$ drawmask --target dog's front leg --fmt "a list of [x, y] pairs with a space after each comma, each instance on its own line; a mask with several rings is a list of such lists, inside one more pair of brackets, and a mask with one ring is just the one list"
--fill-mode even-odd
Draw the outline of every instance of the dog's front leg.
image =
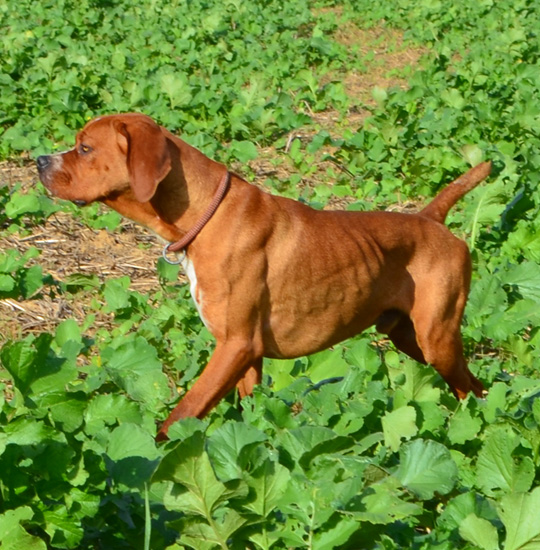
[[157, 441], [166, 440], [169, 427], [177, 420], [187, 417], [203, 417], [237, 384], [242, 397], [251, 391], [254, 384], [260, 381], [262, 362], [262, 358], [254, 355], [252, 343], [241, 340], [232, 340], [224, 343], [218, 342], [215, 350], [209, 362], [198, 379], [180, 402], [169, 415], [156, 436]]
[[251, 364], [246, 371], [243, 377], [238, 381], [237, 386], [240, 398], [243, 399], [245, 396], [252, 395], [253, 390], [254, 386], [260, 384], [262, 380], [262, 357]]

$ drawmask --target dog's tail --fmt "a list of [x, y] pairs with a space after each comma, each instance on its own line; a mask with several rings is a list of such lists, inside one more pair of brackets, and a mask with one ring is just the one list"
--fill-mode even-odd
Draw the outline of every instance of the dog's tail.
[[449, 211], [455, 204], [461, 198], [475, 187], [490, 174], [491, 168], [491, 161], [481, 163], [474, 167], [444, 188], [425, 208], [420, 211], [420, 215], [427, 217], [440, 223], [444, 223], [446, 217]]

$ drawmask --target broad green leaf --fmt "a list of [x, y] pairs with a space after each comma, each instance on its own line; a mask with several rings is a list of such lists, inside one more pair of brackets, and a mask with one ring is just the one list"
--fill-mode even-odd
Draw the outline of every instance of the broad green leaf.
[[67, 341], [81, 342], [81, 331], [79, 326], [74, 319], [68, 319], [61, 322], [58, 326], [56, 330], [55, 337], [55, 341], [61, 348]]
[[437, 524], [444, 527], [447, 531], [458, 529], [467, 517], [473, 515], [484, 519], [493, 520], [497, 520], [497, 515], [492, 506], [491, 502], [472, 491], [468, 491], [450, 499], [437, 520]]
[[30, 507], [24, 506], [13, 510], [9, 510], [0, 516], [0, 547], [4, 550], [46, 550], [47, 546], [44, 541], [35, 536], [30, 535], [20, 523], [32, 520], [34, 513]]
[[333, 504], [336, 496], [333, 492], [324, 491], [318, 486], [307, 478], [301, 475], [295, 475], [293, 474], [290, 479], [279, 505], [280, 511], [288, 517], [294, 518], [305, 528], [309, 528], [314, 530], [325, 524], [335, 511]]
[[0, 273], [0, 292], [5, 292], [7, 293], [12, 291], [15, 287], [16, 282], [15, 280], [11, 275], [5, 274]]
[[540, 486], [529, 493], [512, 493], [504, 496], [499, 505], [499, 514], [506, 530], [505, 550], [540, 550]]
[[497, 530], [495, 526], [487, 520], [480, 518], [474, 514], [469, 514], [462, 522], [459, 527], [459, 532], [462, 538], [474, 544], [483, 550], [499, 550], [499, 542]]
[[470, 410], [462, 406], [450, 420], [448, 428], [448, 439], [454, 444], [463, 444], [467, 441], [473, 440], [476, 437], [482, 426], [481, 418], [472, 416]]
[[130, 299], [129, 285], [130, 281], [128, 277], [120, 277], [122, 278], [108, 280], [105, 285], [103, 291], [103, 295], [105, 298], [107, 306], [104, 310], [108, 312], [115, 311], [128, 307], [130, 303], [129, 297]]
[[118, 422], [123, 422], [142, 423], [141, 413], [137, 404], [130, 402], [126, 396], [115, 394], [105, 394], [101, 395], [97, 395], [88, 403], [85, 415], [85, 432], [90, 436], [94, 435], [101, 431], [107, 425], [112, 425]]
[[530, 298], [536, 301], [540, 301], [540, 267], [537, 263], [524, 261], [521, 264], [510, 267], [501, 274], [501, 283], [509, 285], [516, 286], [524, 298]]
[[316, 426], [303, 426], [280, 434], [280, 439], [286, 446], [298, 465], [305, 469], [310, 468], [310, 462], [318, 455], [331, 453], [345, 449], [354, 445], [354, 441], [351, 437], [338, 436], [332, 429]]
[[117, 385], [128, 393], [132, 399], [145, 403], [150, 408], [161, 407], [164, 400], [169, 397], [167, 378], [162, 371], [160, 362], [157, 357], [156, 350], [142, 337], [135, 338], [115, 348], [108, 347], [103, 351], [102, 356], [105, 369]]
[[400, 448], [402, 438], [409, 439], [417, 434], [418, 430], [416, 423], [416, 410], [410, 406], [406, 406], [384, 414], [382, 418], [382, 423], [385, 440], [385, 444], [394, 452]]
[[406, 376], [405, 383], [401, 388], [408, 400], [420, 402], [427, 401], [437, 402], [440, 397], [440, 389], [433, 386], [433, 383], [436, 378], [436, 373], [432, 367], [426, 367], [412, 361], [404, 361], [404, 372]]
[[157, 270], [160, 278], [168, 282], [172, 282], [177, 280], [180, 270], [180, 266], [176, 264], [172, 264], [168, 262], [162, 257], [160, 257], [157, 262]]
[[79, 521], [71, 516], [69, 512], [64, 506], [59, 506], [53, 511], [45, 511], [44, 515], [45, 523], [45, 529], [51, 540], [51, 544], [57, 547], [64, 548], [76, 548], [83, 538], [84, 530]]
[[455, 486], [458, 476], [458, 469], [447, 448], [441, 444], [434, 441], [418, 439], [402, 445], [400, 452], [400, 464], [395, 474], [402, 484], [421, 498], [425, 500], [432, 498], [437, 494], [444, 495], [450, 492]]
[[234, 510], [229, 509], [219, 521], [213, 520], [210, 525], [200, 522], [189, 522], [181, 533], [180, 541], [189, 544], [194, 548], [203, 550], [206, 548], [228, 548], [227, 542], [235, 532], [243, 526], [248, 521]]
[[506, 396], [508, 392], [508, 388], [507, 384], [498, 382], [500, 383], [494, 383], [490, 388], [486, 398], [484, 416], [488, 423], [494, 423], [494, 422], [498, 415], [502, 414], [506, 407]]
[[534, 464], [528, 456], [524, 456], [520, 459], [514, 459], [512, 453], [519, 444], [519, 437], [512, 433], [508, 427], [502, 426], [489, 432], [479, 453], [476, 468], [478, 486], [489, 496], [495, 495], [497, 490], [501, 490], [505, 492], [521, 492], [530, 489], [535, 474]]
[[331, 550], [337, 548], [343, 548], [343, 546], [355, 532], [361, 529], [359, 522], [353, 519], [349, 519], [345, 517], [341, 517], [339, 522], [333, 527], [318, 531], [314, 536], [312, 546], [313, 550]]
[[50, 416], [54, 423], [59, 425], [63, 431], [70, 433], [75, 431], [82, 425], [84, 412], [87, 406], [86, 395], [82, 393], [67, 393], [63, 391], [55, 393], [50, 393], [38, 400], [41, 407], [47, 407], [50, 412]]
[[265, 518], [277, 507], [280, 500], [286, 489], [290, 478], [290, 474], [289, 470], [280, 464], [267, 459], [263, 464], [247, 481], [250, 488], [254, 490], [255, 498], [245, 504], [244, 507], [260, 517]]
[[164, 500], [165, 506], [169, 509], [197, 515], [210, 520], [217, 507], [226, 499], [245, 493], [246, 488], [242, 483], [232, 487], [225, 485], [217, 479], [208, 456], [204, 448], [204, 434], [196, 431], [192, 436], [180, 443], [163, 458], [154, 475], [154, 481], [173, 481], [169, 485]]
[[22, 446], [29, 446], [42, 444], [44, 440], [58, 441], [64, 443], [65, 441], [65, 435], [46, 425], [41, 421], [28, 418], [22, 418], [12, 421], [6, 426], [5, 431], [8, 437], [7, 444], [14, 444]]
[[108, 442], [107, 453], [110, 458], [115, 461], [119, 461], [125, 458], [134, 456], [147, 458], [151, 460], [158, 458], [160, 454], [156, 447], [155, 441], [151, 434], [135, 424], [129, 423], [123, 423], [112, 431]]
[[465, 105], [465, 100], [457, 88], [450, 88], [442, 91], [441, 94], [441, 98], [446, 102], [452, 107], [456, 109], [461, 110]]
[[232, 140], [230, 147], [230, 151], [233, 156], [237, 158], [240, 162], [245, 163], [251, 160], [253, 160], [258, 157], [258, 152], [256, 146], [252, 142], [244, 140], [245, 141], [240, 141]]
[[386, 478], [382, 481], [371, 485], [362, 491], [359, 496], [357, 505], [347, 507], [347, 511], [360, 520], [375, 524], [390, 524], [396, 521], [405, 520], [422, 513], [422, 507], [419, 505], [404, 499], [405, 491], [400, 490], [398, 480], [394, 478]]
[[267, 440], [267, 437], [261, 432], [250, 425], [238, 422], [232, 422], [223, 425], [214, 432], [208, 440], [207, 446], [207, 450], [217, 476], [220, 480], [225, 482], [235, 479], [241, 479], [244, 471], [250, 458], [250, 454], [253, 449]]
[[343, 357], [343, 350], [339, 347], [323, 351], [309, 357], [309, 361], [307, 374], [315, 384], [316, 383], [326, 379], [343, 376], [347, 373], [350, 367]]
[[35, 380], [37, 380], [43, 373], [43, 367], [47, 365], [48, 355], [50, 344], [52, 338], [49, 334], [43, 333], [37, 339], [31, 336], [23, 340], [7, 343], [1, 350], [0, 355], [3, 365], [8, 371], [13, 378], [15, 384], [23, 394], [27, 392]]
[[20, 283], [21, 290], [23, 295], [23, 297], [27, 299], [31, 297], [39, 290], [43, 287], [43, 275], [41, 266], [38, 265], [30, 267], [22, 273]]
[[37, 196], [32, 194], [22, 194], [17, 192], [13, 194], [10, 200], [5, 206], [6, 215], [10, 218], [14, 219], [23, 214], [38, 212], [41, 208], [39, 200]]
[[169, 73], [163, 75], [161, 78], [161, 87], [168, 97], [172, 108], [179, 106], [188, 104], [192, 97], [192, 94], [188, 80], [182, 73], [177, 73], [175, 74]]
[[482, 150], [478, 145], [468, 144], [461, 147], [461, 151], [465, 159], [470, 166], [475, 166], [482, 162], [484, 158], [484, 154]]
[[420, 431], [421, 433], [428, 432], [435, 433], [443, 427], [446, 421], [446, 417], [448, 413], [446, 409], [442, 408], [438, 402], [428, 401], [423, 401], [418, 404], [420, 408], [423, 419], [422, 425]]

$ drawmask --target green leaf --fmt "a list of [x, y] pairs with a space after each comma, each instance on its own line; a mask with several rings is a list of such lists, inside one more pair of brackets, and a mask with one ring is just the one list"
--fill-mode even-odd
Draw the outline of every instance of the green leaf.
[[15, 279], [11, 276], [6, 274], [0, 274], [0, 292], [4, 292], [8, 293], [14, 290], [16, 283]]
[[190, 437], [180, 443], [163, 458], [154, 475], [154, 481], [171, 481], [164, 497], [164, 504], [169, 509], [200, 516], [211, 522], [215, 512], [222, 502], [236, 495], [244, 494], [246, 487], [242, 484], [229, 488], [217, 479], [208, 456], [204, 449], [204, 434], [197, 432]]
[[436, 373], [432, 367], [420, 365], [416, 362], [405, 360], [403, 363], [403, 371], [406, 376], [405, 383], [401, 388], [406, 397], [411, 401], [423, 402], [428, 401], [438, 402], [440, 397], [440, 389], [433, 386], [433, 383], [436, 378]]
[[194, 548], [201, 549], [218, 547], [223, 548], [228, 548], [227, 542], [233, 534], [245, 524], [247, 520], [234, 510], [229, 508], [219, 521], [213, 521], [210, 525], [200, 522], [189, 522], [181, 533], [180, 541], [189, 544]]
[[51, 419], [64, 431], [70, 433], [75, 431], [82, 425], [84, 412], [87, 406], [86, 395], [80, 393], [76, 394], [59, 391], [55, 393], [51, 392], [45, 398], [40, 400], [40, 405], [49, 407]]
[[343, 546], [355, 532], [360, 531], [360, 526], [358, 521], [354, 519], [341, 518], [339, 522], [335, 526], [316, 532], [313, 538], [312, 550], [331, 550], [337, 548], [343, 548]]
[[164, 402], [169, 396], [169, 392], [167, 379], [161, 368], [161, 364], [157, 357], [156, 349], [149, 344], [144, 338], [137, 336], [115, 348], [110, 347], [105, 349], [102, 354], [104, 367], [115, 383], [129, 394], [132, 399], [145, 403], [150, 408], [161, 408]]
[[499, 514], [506, 530], [505, 550], [540, 550], [540, 486], [529, 493], [512, 493], [504, 496], [501, 501], [499, 507]]
[[260, 468], [248, 478], [248, 484], [255, 494], [255, 498], [246, 503], [243, 507], [262, 518], [266, 518], [278, 505], [282, 496], [285, 492], [290, 479], [290, 474], [289, 470], [280, 464], [267, 459]]
[[244, 163], [257, 158], [258, 154], [257, 148], [252, 142], [244, 140], [245, 141], [240, 141], [232, 140], [230, 147], [230, 153], [237, 159], [241, 162]]
[[33, 519], [34, 513], [30, 507], [24, 506], [13, 510], [9, 510], [0, 516], [0, 547], [4, 550], [47, 550], [47, 545], [37, 537], [30, 535], [21, 524]]
[[208, 440], [207, 450], [217, 476], [220, 480], [225, 482], [235, 479], [241, 479], [249, 460], [251, 451], [256, 448], [268, 438], [261, 432], [252, 426], [243, 423], [235, 422], [224, 424], [224, 425], [217, 429]]
[[480, 418], [472, 416], [470, 410], [464, 407], [461, 407], [450, 420], [448, 428], [448, 439], [454, 444], [463, 444], [467, 441], [473, 440], [476, 437], [482, 426], [482, 422]]
[[524, 261], [521, 264], [510, 267], [501, 274], [501, 282], [504, 284], [517, 287], [520, 293], [525, 298], [530, 298], [536, 301], [540, 301], [540, 267], [537, 263]]
[[527, 491], [531, 486], [534, 479], [535, 469], [532, 461], [528, 456], [524, 456], [518, 461], [511, 455], [520, 442], [520, 438], [511, 432], [510, 428], [503, 426], [494, 429], [489, 432], [479, 453], [476, 468], [477, 481], [478, 485], [487, 495], [492, 496], [499, 490], [506, 492], [516, 492]]
[[127, 277], [123, 277], [118, 279], [112, 279], [107, 282], [104, 287], [103, 294], [107, 303], [106, 312], [115, 311], [129, 307], [130, 301], [130, 294], [129, 289], [130, 279]]
[[309, 357], [307, 374], [315, 384], [316, 383], [329, 378], [339, 377], [346, 375], [351, 366], [343, 359], [343, 350], [339, 347], [336, 348], [323, 351]]
[[36, 338], [31, 336], [23, 340], [16, 342], [9, 342], [3, 347], [0, 353], [0, 357], [4, 366], [13, 378], [15, 384], [24, 395], [28, 391], [39, 378], [54, 374], [62, 369], [63, 360], [59, 359], [49, 358], [49, 353], [52, 336], [45, 332]]
[[448, 501], [437, 521], [438, 526], [443, 527], [448, 531], [459, 529], [460, 526], [468, 516], [473, 515], [486, 519], [497, 519], [496, 512], [491, 508], [491, 503], [474, 492], [469, 491], [458, 495]]
[[435, 494], [443, 495], [449, 493], [454, 487], [458, 478], [458, 469], [447, 448], [441, 444], [434, 441], [417, 439], [402, 446], [400, 450], [400, 464], [395, 474], [402, 484], [421, 498], [425, 500], [433, 498]]
[[41, 205], [37, 196], [33, 194], [22, 194], [16, 191], [12, 196], [9, 202], [5, 206], [5, 211], [7, 216], [12, 219], [15, 219], [23, 214], [30, 213], [34, 213], [40, 211]]
[[280, 434], [280, 438], [289, 450], [289, 453], [294, 457], [297, 464], [304, 469], [308, 469], [312, 460], [319, 455], [336, 452], [350, 447], [354, 445], [354, 439], [349, 437], [339, 436], [332, 430], [328, 428], [316, 426], [303, 426]]
[[59, 548], [76, 548], [83, 538], [84, 532], [79, 520], [72, 517], [66, 507], [61, 506], [52, 511], [48, 510], [44, 512], [45, 525], [45, 529], [51, 540], [51, 546]]
[[168, 263], [163, 257], [159, 257], [157, 264], [157, 269], [159, 277], [165, 281], [170, 282], [177, 281], [180, 270], [180, 265]]
[[359, 496], [358, 503], [347, 507], [347, 511], [353, 514], [357, 519], [375, 524], [390, 524], [422, 513], [422, 507], [415, 503], [409, 502], [403, 499], [404, 491], [400, 490], [398, 480], [394, 478], [386, 478], [382, 481], [371, 485], [362, 491]]
[[457, 88], [451, 88], [442, 90], [441, 94], [441, 98], [452, 107], [456, 109], [461, 110], [465, 105], [465, 100]]
[[459, 533], [461, 537], [483, 550], [499, 550], [499, 543], [497, 530], [495, 526], [487, 520], [480, 518], [474, 514], [469, 514], [461, 523], [459, 527]]
[[462, 154], [469, 165], [474, 167], [483, 161], [484, 155], [482, 149], [477, 145], [468, 144], [470, 145], [464, 145], [461, 149]]
[[21, 275], [20, 284], [23, 297], [27, 299], [34, 295], [35, 293], [43, 287], [43, 275], [41, 266], [36, 265], [29, 268], [23, 271]]
[[106, 425], [113, 425], [117, 422], [128, 422], [141, 424], [142, 420], [141, 413], [137, 404], [129, 401], [125, 396], [116, 394], [105, 394], [103, 395], [97, 395], [91, 399], [87, 405], [85, 416], [85, 432], [90, 436], [97, 435]]
[[55, 336], [55, 341], [61, 348], [66, 342], [71, 341], [79, 343], [81, 342], [81, 332], [78, 323], [73, 319], [68, 319], [63, 321], [57, 326]]
[[156, 447], [155, 441], [151, 434], [135, 424], [129, 423], [123, 423], [112, 431], [109, 438], [107, 449], [107, 453], [110, 458], [115, 461], [119, 461], [125, 458], [134, 456], [147, 458], [151, 460], [158, 458], [160, 454]]
[[508, 384], [498, 382], [492, 385], [486, 397], [484, 416], [486, 420], [490, 424], [494, 422], [498, 415], [505, 411], [506, 407], [506, 396], [508, 392]]
[[170, 103], [173, 108], [183, 105], [187, 105], [192, 98], [192, 94], [190, 88], [187, 78], [180, 73], [173, 74], [171, 73], [162, 75], [161, 80], [161, 86], [163, 90], [168, 96]]
[[113, 462], [108, 466], [113, 480], [128, 487], [137, 488], [142, 491], [145, 483], [149, 481], [157, 465], [157, 458], [161, 455], [156, 448], [155, 441], [151, 434], [135, 424], [125, 423], [116, 428], [110, 435], [107, 446], [107, 454]]
[[416, 410], [410, 406], [405, 406], [393, 411], [385, 413], [382, 419], [382, 423], [385, 440], [385, 444], [394, 452], [400, 448], [402, 438], [409, 439], [417, 434], [418, 430], [416, 423]]

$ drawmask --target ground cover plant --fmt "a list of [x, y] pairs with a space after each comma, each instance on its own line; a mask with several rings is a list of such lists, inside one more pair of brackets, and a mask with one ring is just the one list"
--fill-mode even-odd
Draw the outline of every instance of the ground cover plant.
[[[0, 6], [0, 390], [0, 547], [8, 549], [344, 549], [540, 549], [540, 460], [539, 241], [540, 115], [539, 10], [535, 2], [516, 0], [442, 3], [436, 0], [391, 0], [374, 5], [366, 0], [221, 2], [64, 0], [38, 2], [10, 0]], [[198, 318], [179, 270], [162, 262], [153, 238], [116, 215], [93, 206], [83, 210], [47, 197], [27, 159], [72, 145], [75, 130], [95, 114], [140, 110], [272, 192], [293, 196], [321, 208], [416, 208], [471, 164], [490, 158], [495, 172], [450, 214], [450, 228], [471, 247], [475, 274], [462, 331], [472, 371], [490, 388], [485, 400], [455, 401], [434, 371], [402, 356], [373, 331], [309, 358], [266, 362], [264, 384], [240, 406], [232, 395], [204, 420], [186, 419], [170, 429], [171, 443], [155, 446], [156, 425], [200, 372], [212, 349], [212, 339]]]

